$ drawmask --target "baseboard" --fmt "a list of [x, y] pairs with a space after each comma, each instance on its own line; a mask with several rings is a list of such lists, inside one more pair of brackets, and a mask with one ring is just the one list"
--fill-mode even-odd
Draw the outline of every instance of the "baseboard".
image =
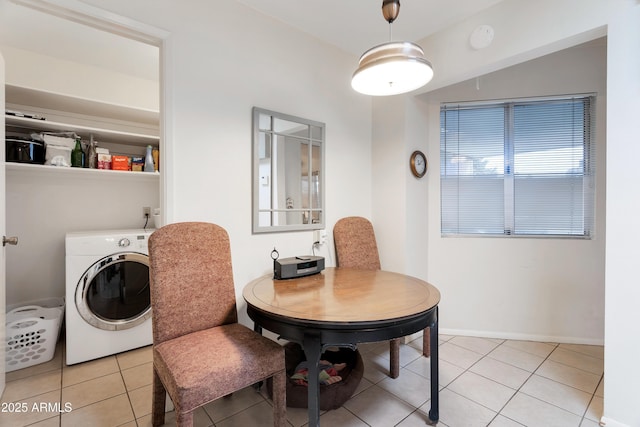
[[603, 416], [600, 421], [600, 426], [607, 427], [631, 427], [630, 425], [624, 424], [619, 422]]
[[442, 335], [467, 336], [512, 340], [527, 341], [548, 342], [570, 344], [595, 345], [604, 346], [604, 339], [597, 339], [577, 337], [544, 335], [518, 333], [514, 333], [491, 331], [484, 331], [460, 329], [454, 329], [440, 328], [438, 332]]

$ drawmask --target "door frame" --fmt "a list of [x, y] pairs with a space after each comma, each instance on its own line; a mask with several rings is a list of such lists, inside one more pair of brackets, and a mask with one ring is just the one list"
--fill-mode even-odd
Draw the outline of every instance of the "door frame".
[[[172, 86], [170, 69], [171, 59], [173, 57], [171, 33], [167, 31], [76, 0], [11, 0], [13, 3], [86, 25], [90, 27], [151, 45], [159, 48], [159, 91], [160, 102], [159, 109], [160, 150], [163, 154], [162, 161], [163, 168], [160, 178], [159, 198], [161, 213], [160, 225], [169, 222], [173, 217], [173, 212], [167, 196], [173, 190], [171, 177], [173, 168], [172, 156], [172, 120], [167, 116], [172, 115], [172, 109], [167, 107], [172, 105], [171, 92], [168, 88]], [[3, 236], [6, 232], [5, 154], [3, 149], [0, 154], [0, 227]], [[5, 251], [3, 246], [0, 262], [0, 324], [5, 325], [6, 281]], [[0, 91], [0, 104], [5, 105], [4, 88], [5, 83], [4, 60], [0, 54], [0, 83], [3, 87]], [[6, 377], [4, 358], [0, 358], [0, 397], [5, 389]], [[0, 119], [0, 137], [3, 142], [5, 132], [4, 115]], [[4, 343], [6, 332], [3, 325], [0, 329], [0, 338]]]
[[173, 132], [171, 119], [173, 115], [171, 89], [173, 76], [170, 71], [173, 56], [172, 43], [172, 34], [168, 31], [76, 0], [11, 0], [13, 3], [34, 9], [100, 30], [154, 46], [158, 47], [160, 72], [159, 85], [159, 97], [160, 101], [159, 110], [160, 151], [162, 155], [162, 172], [160, 176], [160, 192], [159, 197], [161, 224], [170, 223], [174, 216], [173, 209], [166, 195], [173, 194], [173, 180], [169, 179], [173, 174], [172, 138]]

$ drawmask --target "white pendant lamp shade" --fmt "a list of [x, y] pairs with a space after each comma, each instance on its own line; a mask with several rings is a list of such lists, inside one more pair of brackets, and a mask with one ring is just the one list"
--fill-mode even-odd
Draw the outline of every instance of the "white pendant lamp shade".
[[400, 94], [414, 90], [428, 83], [433, 77], [433, 70], [431, 64], [424, 57], [424, 53], [421, 47], [411, 42], [393, 42], [391, 36], [391, 25], [399, 15], [400, 5], [400, 0], [382, 0], [382, 13], [385, 20], [389, 23], [390, 35], [390, 42], [371, 48], [360, 57], [359, 65], [352, 78], [352, 88], [358, 92], [368, 95], [381, 96]]
[[430, 63], [425, 59], [422, 48], [412, 42], [389, 42], [370, 49], [361, 56], [358, 68], [352, 76], [352, 88], [358, 92], [368, 95], [381, 96], [400, 94], [414, 90], [428, 83], [433, 78], [433, 70]]

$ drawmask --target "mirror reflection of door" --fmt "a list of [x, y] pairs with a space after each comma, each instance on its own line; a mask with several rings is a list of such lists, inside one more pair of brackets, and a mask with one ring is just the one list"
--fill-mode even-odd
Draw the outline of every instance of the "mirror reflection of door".
[[254, 232], [323, 228], [323, 158], [324, 124], [255, 108], [254, 113], [254, 207]]

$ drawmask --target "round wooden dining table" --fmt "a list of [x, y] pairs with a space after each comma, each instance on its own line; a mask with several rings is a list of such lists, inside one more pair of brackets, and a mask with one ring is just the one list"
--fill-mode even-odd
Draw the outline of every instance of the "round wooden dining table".
[[269, 274], [256, 279], [245, 286], [243, 296], [247, 304], [247, 313], [255, 323], [255, 329], [260, 332], [264, 328], [287, 340], [299, 343], [303, 348], [309, 364], [308, 403], [309, 427], [320, 426], [318, 366], [321, 354], [328, 346], [344, 346], [354, 348], [358, 343], [383, 341], [406, 336], [430, 327], [430, 374], [431, 406], [426, 423], [436, 424], [439, 416], [438, 381], [438, 305], [441, 295], [437, 288], [427, 282], [408, 275], [380, 270], [364, 270], [330, 267], [317, 274], [292, 279], [278, 280]]

